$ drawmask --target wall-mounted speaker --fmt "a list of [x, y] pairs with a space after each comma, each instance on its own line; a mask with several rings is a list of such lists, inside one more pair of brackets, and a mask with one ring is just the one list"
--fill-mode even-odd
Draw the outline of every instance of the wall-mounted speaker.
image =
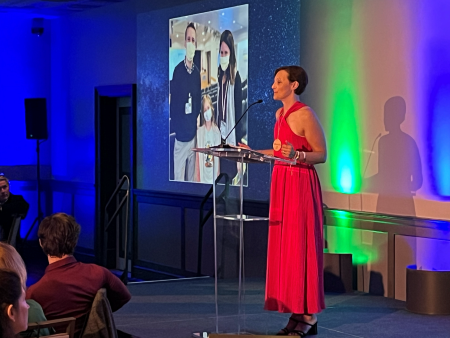
[[25, 100], [25, 111], [26, 133], [26, 139], [32, 139], [45, 140], [48, 138], [47, 121], [47, 106], [45, 98], [29, 98]]
[[44, 32], [44, 19], [42, 18], [33, 18], [32, 21], [32, 26], [31, 30], [32, 34], [39, 36], [41, 36]]

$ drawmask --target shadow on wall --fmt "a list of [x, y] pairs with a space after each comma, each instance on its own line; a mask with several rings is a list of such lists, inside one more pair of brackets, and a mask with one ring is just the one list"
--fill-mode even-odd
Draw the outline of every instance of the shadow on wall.
[[415, 196], [416, 191], [421, 188], [423, 180], [422, 175], [422, 166], [419, 151], [416, 142], [412, 137], [401, 130], [401, 124], [405, 121], [406, 111], [406, 104], [404, 99], [399, 96], [395, 96], [386, 101], [384, 108], [384, 124], [387, 134], [382, 136], [379, 141], [378, 148], [378, 173], [371, 177], [367, 178], [367, 191], [378, 193], [377, 207], [375, 212], [387, 214], [397, 214], [411, 216], [415, 216], [416, 214], [413, 196]]

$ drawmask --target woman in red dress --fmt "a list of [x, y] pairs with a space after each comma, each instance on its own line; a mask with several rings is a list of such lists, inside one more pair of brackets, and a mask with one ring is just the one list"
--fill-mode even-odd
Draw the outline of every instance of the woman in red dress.
[[298, 97], [304, 90], [308, 81], [307, 73], [300, 66], [288, 66], [276, 69], [273, 86], [274, 99], [282, 102], [283, 106], [276, 113], [273, 149], [261, 151], [267, 154], [296, 160], [296, 165], [287, 165], [281, 162], [276, 162], [272, 174], [267, 267], [265, 305], [266, 310], [292, 314], [286, 326], [277, 335], [303, 336], [317, 334], [317, 314], [325, 308], [323, 282], [323, 227], [321, 187], [314, 165], [325, 162], [327, 156], [326, 143], [322, 127], [313, 109], [298, 101]]

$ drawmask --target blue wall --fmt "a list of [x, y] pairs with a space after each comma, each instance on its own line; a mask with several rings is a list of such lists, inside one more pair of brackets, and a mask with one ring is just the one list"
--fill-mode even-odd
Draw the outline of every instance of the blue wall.
[[[12, 14], [0, 13], [0, 51], [0, 110], [2, 125], [2, 155], [0, 159], [0, 165], [28, 165], [36, 163], [35, 140], [26, 140], [24, 98], [41, 97], [50, 98], [51, 89], [50, 82], [51, 26], [49, 22], [45, 20], [45, 32], [41, 37], [31, 34], [31, 17]], [[51, 154], [49, 145], [42, 144], [41, 162], [45, 165], [50, 163]]]
[[[22, 237], [26, 232], [37, 214], [37, 209], [36, 205], [37, 197], [34, 186], [21, 181], [35, 179], [35, 170], [28, 166], [34, 166], [37, 160], [36, 149], [36, 141], [26, 139], [24, 98], [43, 97], [48, 98], [48, 116], [51, 120], [51, 83], [50, 79], [51, 61], [51, 25], [48, 20], [44, 20], [44, 34], [40, 36], [31, 34], [32, 16], [25, 15], [0, 13], [0, 63], [0, 112], [2, 141], [0, 163], [1, 170], [12, 179], [11, 186], [11, 192], [18, 194], [22, 194], [30, 203], [29, 217], [22, 223]], [[41, 164], [48, 169], [51, 159], [51, 152], [50, 141], [42, 143], [40, 156]]]

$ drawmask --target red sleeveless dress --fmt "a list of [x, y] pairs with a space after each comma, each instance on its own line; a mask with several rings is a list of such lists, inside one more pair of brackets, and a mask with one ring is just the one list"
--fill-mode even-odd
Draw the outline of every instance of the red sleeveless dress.
[[[299, 164], [291, 166], [276, 161], [272, 175], [270, 202], [269, 229], [265, 300], [264, 309], [277, 312], [307, 314], [318, 313], [325, 309], [323, 279], [323, 225], [321, 188], [317, 173], [313, 165]], [[297, 149], [307, 152], [313, 151], [305, 137], [298, 136], [292, 131], [286, 121], [287, 117], [306, 105], [297, 101], [284, 115], [282, 110], [274, 129], [274, 139], [279, 138], [283, 145], [288, 141]], [[281, 151], [274, 151], [275, 156], [283, 158]]]

